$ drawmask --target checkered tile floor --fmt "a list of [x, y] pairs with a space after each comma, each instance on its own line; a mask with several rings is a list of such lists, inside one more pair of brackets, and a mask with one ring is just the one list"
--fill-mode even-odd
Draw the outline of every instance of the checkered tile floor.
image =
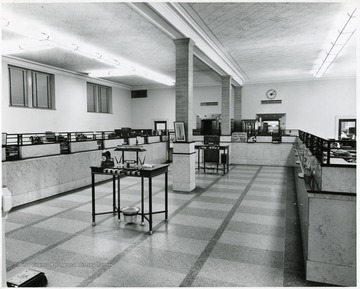
[[[165, 223], [162, 215], [155, 215], [153, 236], [148, 234], [148, 225], [140, 226], [139, 221], [135, 224], [119, 223], [114, 215], [101, 215], [96, 217], [97, 225], [91, 226], [91, 188], [83, 189], [13, 210], [8, 217], [6, 225], [6, 253], [8, 278], [27, 268], [37, 269], [46, 273], [49, 287], [183, 287], [300, 286], [322, 286], [304, 280], [300, 233], [296, 211], [293, 205], [295, 198], [292, 168], [251, 166], [233, 166], [227, 175], [200, 172], [196, 174], [196, 189], [190, 193], [175, 192], [169, 186], [169, 221]], [[121, 179], [121, 205], [140, 205], [140, 178], [125, 177]], [[96, 211], [110, 211], [112, 203], [112, 182], [105, 182], [96, 187]], [[153, 200], [155, 209], [162, 209], [164, 202], [164, 175], [153, 179]], [[168, 181], [171, 185], [171, 168]]]

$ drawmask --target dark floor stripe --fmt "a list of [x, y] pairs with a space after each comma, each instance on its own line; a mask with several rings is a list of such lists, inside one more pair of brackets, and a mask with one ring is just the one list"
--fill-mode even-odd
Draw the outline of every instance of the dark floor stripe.
[[215, 234], [197, 260], [194, 265], [190, 268], [189, 272], [180, 285], [180, 287], [190, 287], [194, 281], [204, 265], [218, 241], [222, 235], [225, 229], [240, 205], [243, 199], [256, 179], [262, 167], [260, 166], [251, 180], [234, 205], [218, 229]]

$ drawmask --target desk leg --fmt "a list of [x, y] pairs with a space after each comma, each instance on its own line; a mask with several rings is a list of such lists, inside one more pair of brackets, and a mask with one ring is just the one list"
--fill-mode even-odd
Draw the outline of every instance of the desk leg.
[[149, 181], [149, 232], [151, 236], [152, 233], [152, 179], [150, 176]]
[[118, 206], [118, 220], [120, 223], [121, 217], [120, 202], [120, 176], [116, 177], [118, 178], [118, 186], [117, 190], [118, 194], [117, 198], [118, 198], [117, 202]]
[[204, 174], [206, 171], [206, 167], [205, 154], [205, 150], [203, 150], [203, 160], [204, 170]]
[[96, 225], [95, 220], [95, 176], [92, 172], [92, 225], [94, 226]]
[[165, 175], [165, 219], [167, 222], [168, 218], [168, 172], [166, 172]]
[[227, 172], [229, 172], [229, 160], [230, 162], [229, 155], [229, 149], [227, 149], [226, 159], [227, 167]]
[[113, 176], [113, 215], [117, 214], [116, 213], [116, 178], [114, 174]]
[[142, 176], [141, 181], [141, 225], [144, 226], [144, 179]]
[[198, 170], [200, 173], [200, 149], [198, 149]]

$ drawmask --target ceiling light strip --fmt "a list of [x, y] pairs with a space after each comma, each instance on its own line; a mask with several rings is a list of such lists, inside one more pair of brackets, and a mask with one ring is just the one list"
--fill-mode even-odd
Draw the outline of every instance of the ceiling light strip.
[[[341, 44], [337, 44], [338, 41], [340, 37], [346, 33], [347, 32], [344, 32], [348, 25], [350, 21], [351, 20], [355, 17], [354, 15], [356, 11], [356, 7], [350, 16], [350, 14], [348, 14], [349, 17], [341, 31], [339, 33], [335, 41], [331, 43], [331, 47], [329, 51], [330, 52], [326, 52], [326, 56], [315, 74], [314, 77], [318, 78], [323, 76], [332, 64], [343, 49], [347, 43], [356, 31], [356, 27], [353, 32], [348, 32], [350, 35], [345, 42]], [[323, 68], [328, 59], [330, 55], [335, 55], [333, 58], [325, 68]], [[335, 54], [336, 53], [330, 53], [333, 51], [334, 47], [340, 45], [341, 47], [339, 51]]]
[[114, 69], [110, 69], [106, 74], [106, 77], [115, 76], [110, 72], [120, 68], [125, 71], [129, 71], [127, 75], [136, 75], [168, 86], [172, 86], [175, 84], [175, 80], [169, 77], [143, 67], [129, 61], [116, 56], [112, 56], [99, 50], [85, 44], [77, 45], [78, 41], [74, 39], [68, 40], [72, 38], [67, 35], [59, 33], [47, 33], [43, 32], [44, 28], [39, 23], [31, 22], [31, 30], [30, 32], [26, 25], [27, 21], [20, 21], [15, 16], [8, 18], [2, 18], [2, 28], [36, 40], [42, 43], [46, 43], [51, 47], [58, 47], [84, 56], [114, 67]]

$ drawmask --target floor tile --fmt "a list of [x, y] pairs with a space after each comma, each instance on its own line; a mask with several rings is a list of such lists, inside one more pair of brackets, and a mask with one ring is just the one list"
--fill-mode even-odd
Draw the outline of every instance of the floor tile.
[[239, 198], [239, 195], [231, 193], [225, 193], [217, 191], [207, 191], [206, 194], [207, 197], [221, 198], [223, 199], [225, 198], [233, 200], [235, 199], [235, 200]]
[[243, 287], [242, 285], [228, 282], [216, 280], [208, 278], [202, 277], [197, 276], [191, 285], [191, 287]]
[[228, 214], [228, 211], [224, 211], [209, 209], [204, 209], [193, 207], [186, 207], [180, 211], [182, 215], [196, 216], [214, 218], [224, 220]]
[[173, 251], [163, 250], [156, 248], [152, 247], [148, 247], [139, 245], [133, 250], [123, 258], [120, 260], [124, 263], [133, 263], [148, 267], [153, 267], [170, 271], [187, 274], [189, 270], [193, 265], [196, 261], [198, 257], [195, 255], [182, 253]]
[[46, 218], [46, 216], [38, 215], [30, 213], [26, 213], [19, 209], [20, 210], [15, 210], [11, 211], [8, 215], [7, 222], [12, 222], [14, 223], [28, 225], [42, 220]]
[[221, 237], [220, 236], [219, 242], [221, 242], [229, 244], [245, 246], [260, 249], [270, 250], [283, 252], [285, 244], [284, 238], [254, 234], [244, 233], [232, 231], [225, 230]]
[[[198, 199], [197, 197], [197, 201], [204, 202], [219, 204], [227, 204], [234, 205], [234, 200], [232, 199], [227, 198], [223, 198], [220, 194], [216, 196], [209, 196], [209, 194], [207, 193], [203, 193]], [[232, 194], [228, 194], [226, 195], [230, 195]]]
[[66, 233], [48, 229], [40, 228], [32, 226], [29, 226], [23, 229], [9, 234], [8, 237], [12, 239], [29, 242], [37, 244], [49, 246], [59, 242], [73, 235]]
[[66, 250], [61, 249], [57, 247], [49, 250], [37, 256], [29, 261], [25, 265], [32, 267], [36, 266], [41, 269], [50, 269], [50, 270], [79, 277], [86, 278], [88, 277], [98, 270], [103, 267], [108, 267], [107, 263], [107, 259], [95, 257]]
[[257, 215], [270, 216], [274, 216], [281, 217], [285, 218], [285, 207], [281, 209], [259, 208], [261, 207], [244, 206], [246, 205], [241, 204], [239, 208], [238, 207], [237, 212], [242, 213], [252, 214]]
[[277, 226], [284, 226], [285, 222], [284, 218], [275, 216], [268, 216], [265, 218], [261, 215], [250, 214], [244, 213], [237, 213], [239, 212], [235, 213], [232, 219], [232, 221], [236, 221], [243, 222], [268, 225]]
[[[59, 200], [63, 200], [68, 201], [79, 203], [85, 203], [91, 201], [91, 194], [90, 192], [88, 196], [84, 195], [76, 194], [69, 194], [59, 197]], [[95, 197], [99, 197], [98, 195]]]
[[218, 210], [226, 212], [228, 212], [232, 209], [233, 205], [234, 204], [229, 204], [215, 203], [200, 201], [196, 200], [198, 201], [193, 201], [192, 203], [188, 205], [188, 207], [193, 208], [205, 209]]
[[132, 244], [125, 242], [121, 240], [117, 241], [96, 237], [87, 236], [83, 235], [80, 235], [65, 242], [58, 246], [59, 249], [67, 250], [73, 252], [95, 257], [104, 258], [109, 260], [113, 258], [124, 250]]
[[182, 253], [197, 255], [200, 255], [205, 248], [209, 242], [203, 240], [187, 238], [176, 236], [166, 233], [157, 232], [157, 233], [152, 235], [152, 236], [141, 243], [142, 246], [154, 248]]
[[180, 273], [176, 273], [172, 271], [144, 266], [137, 264], [120, 261], [108, 270], [98, 278], [95, 281], [101, 284], [106, 284], [113, 287], [178, 287], [181, 283], [185, 276], [185, 274]]
[[[15, 230], [24, 226], [23, 224], [14, 223], [6, 221], [5, 226], [5, 232], [7, 233], [11, 231]], [[1, 228], [4, 230], [4, 227]]]
[[29, 206], [22, 209], [21, 208], [21, 212], [44, 216], [51, 216], [63, 211], [64, 211], [64, 208], [59, 208], [51, 206], [49, 206], [41, 204], [36, 204], [38, 205]]
[[67, 209], [75, 207], [79, 205], [79, 203], [71, 201], [65, 200], [61, 200], [57, 198], [55, 198], [46, 202], [47, 205], [54, 207], [63, 208]]
[[34, 225], [36, 227], [40, 228], [51, 229], [62, 232], [74, 234], [90, 226], [91, 226], [90, 220], [87, 222], [66, 219], [54, 217], [47, 220], [45, 220]]
[[280, 210], [285, 209], [285, 203], [279, 202], [267, 202], [259, 201], [247, 200], [243, 200], [242, 203], [243, 206], [255, 207], [269, 209]]
[[284, 238], [285, 236], [285, 228], [281, 226], [275, 226], [262, 224], [250, 223], [244, 222], [230, 221], [227, 226], [226, 228], [227, 230], [239, 232], [244, 233], [248, 233], [261, 235], [278, 237], [280, 238]]
[[6, 259], [13, 262], [17, 262], [21, 261], [30, 256], [46, 248], [47, 248], [47, 246], [19, 240], [14, 239], [7, 237], [5, 241], [6, 251]]
[[195, 216], [190, 216], [182, 214], [178, 214], [169, 221], [172, 223], [184, 225], [188, 225], [191, 226], [215, 229], [219, 228], [222, 222], [223, 221], [218, 219], [205, 217]]
[[276, 268], [267, 267], [245, 263], [229, 261], [211, 258], [209, 258], [205, 264], [200, 272], [198, 276], [232, 283], [237, 284], [241, 284], [245, 286], [259, 287], [277, 287], [282, 286], [283, 282], [283, 270]]
[[168, 223], [167, 223], [163, 226], [159, 228], [157, 232], [163, 232], [172, 235], [181, 237], [194, 239], [205, 240], [209, 241], [213, 237], [216, 232], [216, 229], [204, 228], [200, 227], [188, 226], [179, 224], [175, 224], [170, 222]]

